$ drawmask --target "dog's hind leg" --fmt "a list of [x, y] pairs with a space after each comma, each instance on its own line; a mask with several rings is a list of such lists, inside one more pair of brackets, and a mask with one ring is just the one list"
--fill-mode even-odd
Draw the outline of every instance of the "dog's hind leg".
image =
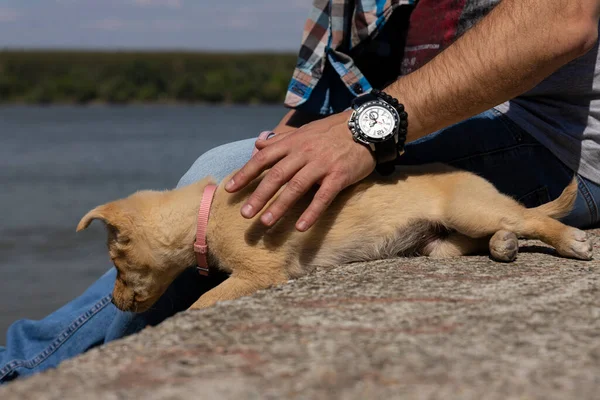
[[189, 309], [202, 309], [210, 307], [220, 301], [233, 300], [241, 297], [248, 296], [259, 290], [265, 289], [286, 282], [287, 278], [283, 276], [277, 277], [265, 274], [263, 276], [250, 274], [238, 273], [234, 273], [219, 285], [202, 295]]
[[561, 256], [588, 260], [592, 258], [592, 243], [586, 233], [578, 229], [567, 226], [535, 209], [527, 209], [509, 197], [501, 194], [487, 181], [478, 178], [479, 181], [461, 182], [466, 183], [465, 190], [457, 188], [447, 205], [442, 222], [446, 226], [472, 238], [482, 238], [491, 236], [500, 231], [514, 232], [518, 236], [530, 239], [538, 239], [554, 247]]
[[518, 240], [516, 236], [513, 232], [503, 231], [498, 231], [492, 237], [474, 238], [469, 237], [457, 232], [453, 232], [446, 237], [438, 239], [427, 244], [419, 253], [434, 258], [448, 258], [466, 255], [481, 254], [485, 253], [489, 250], [491, 257], [497, 261], [510, 262], [516, 259], [518, 251]]
[[458, 232], [452, 232], [447, 236], [436, 239], [426, 244], [419, 252], [420, 254], [434, 258], [448, 258], [479, 253], [487, 251], [488, 245], [488, 238], [472, 238], [464, 235]]

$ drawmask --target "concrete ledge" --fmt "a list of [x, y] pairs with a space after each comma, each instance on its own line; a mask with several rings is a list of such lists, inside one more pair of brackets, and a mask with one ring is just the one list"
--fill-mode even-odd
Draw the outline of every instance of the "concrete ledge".
[[537, 243], [525, 242], [517, 262], [510, 264], [493, 263], [486, 257], [470, 257], [442, 261], [423, 258], [389, 260], [346, 266], [319, 272], [281, 287], [259, 293], [254, 296], [221, 304], [207, 311], [181, 313], [155, 328], [95, 350], [62, 364], [58, 369], [0, 388], [0, 399], [242, 399], [253, 398], [368, 399], [382, 398], [425, 399], [587, 399], [598, 398], [600, 391], [600, 242], [596, 237], [595, 261], [583, 262], [559, 258]]

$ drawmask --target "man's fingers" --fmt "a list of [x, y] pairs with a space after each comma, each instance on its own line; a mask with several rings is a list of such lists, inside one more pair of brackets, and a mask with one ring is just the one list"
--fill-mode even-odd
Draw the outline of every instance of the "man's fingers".
[[288, 182], [286, 186], [274, 202], [270, 205], [265, 213], [261, 216], [261, 220], [264, 224], [269, 226], [274, 224], [288, 211], [290, 207], [298, 201], [318, 180], [324, 176], [325, 172], [316, 167], [314, 164], [309, 164], [303, 168]]
[[285, 157], [288, 151], [284, 146], [275, 146], [262, 150], [255, 154], [232, 178], [225, 186], [225, 190], [231, 193], [239, 190], [243, 188], [262, 173], [266, 169], [272, 166], [284, 157]]
[[318, 190], [309, 206], [296, 223], [296, 229], [303, 232], [310, 228], [327, 208], [344, 187], [342, 181], [331, 176], [327, 176], [323, 181], [323, 183]]
[[258, 150], [261, 150], [267, 147], [280, 141], [288, 136], [292, 133], [296, 131], [295, 130], [291, 130], [291, 131], [284, 132], [276, 134], [267, 139], [259, 139], [256, 141], [255, 146]]
[[273, 166], [267, 173], [242, 208], [242, 215], [247, 218], [252, 218], [258, 213], [277, 192], [287, 182], [305, 165], [305, 161], [300, 157], [288, 156]]

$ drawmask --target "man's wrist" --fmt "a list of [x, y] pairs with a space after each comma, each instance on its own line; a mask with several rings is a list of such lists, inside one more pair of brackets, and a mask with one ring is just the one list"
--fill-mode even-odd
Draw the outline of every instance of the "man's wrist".
[[374, 165], [376, 162], [376, 158], [374, 153], [366, 146], [356, 141], [348, 125], [348, 121], [352, 115], [354, 109], [350, 108], [343, 111], [337, 114], [330, 116], [336, 118], [338, 123], [340, 127], [345, 133], [345, 137], [355, 145], [360, 150], [361, 154], [364, 154], [366, 159], [368, 154]]
[[377, 170], [383, 175], [387, 175], [393, 170], [398, 158], [404, 153], [404, 146], [406, 141], [408, 124], [408, 115], [402, 103], [395, 97], [381, 90], [373, 89], [370, 93], [357, 97], [352, 102], [352, 109], [344, 111], [349, 118], [346, 122], [354, 140], [369, 150], [377, 165]]

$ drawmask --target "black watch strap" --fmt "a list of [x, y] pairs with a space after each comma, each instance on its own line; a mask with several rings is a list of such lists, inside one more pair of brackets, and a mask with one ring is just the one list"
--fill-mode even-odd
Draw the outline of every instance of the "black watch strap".
[[393, 140], [388, 141], [375, 144], [375, 150], [374, 154], [377, 161], [376, 170], [380, 175], [384, 176], [389, 175], [393, 173], [395, 169], [395, 162], [398, 157], [398, 151], [395, 144]]
[[387, 162], [389, 163], [381, 164], [377, 164], [375, 168], [378, 174], [384, 176], [391, 175], [395, 170], [395, 163], [393, 162]]
[[375, 143], [374, 148], [375, 146], [375, 152], [374, 152], [377, 164], [382, 164], [395, 161], [398, 157], [398, 153], [395, 142], [393, 139], [383, 142], [379, 143]]

